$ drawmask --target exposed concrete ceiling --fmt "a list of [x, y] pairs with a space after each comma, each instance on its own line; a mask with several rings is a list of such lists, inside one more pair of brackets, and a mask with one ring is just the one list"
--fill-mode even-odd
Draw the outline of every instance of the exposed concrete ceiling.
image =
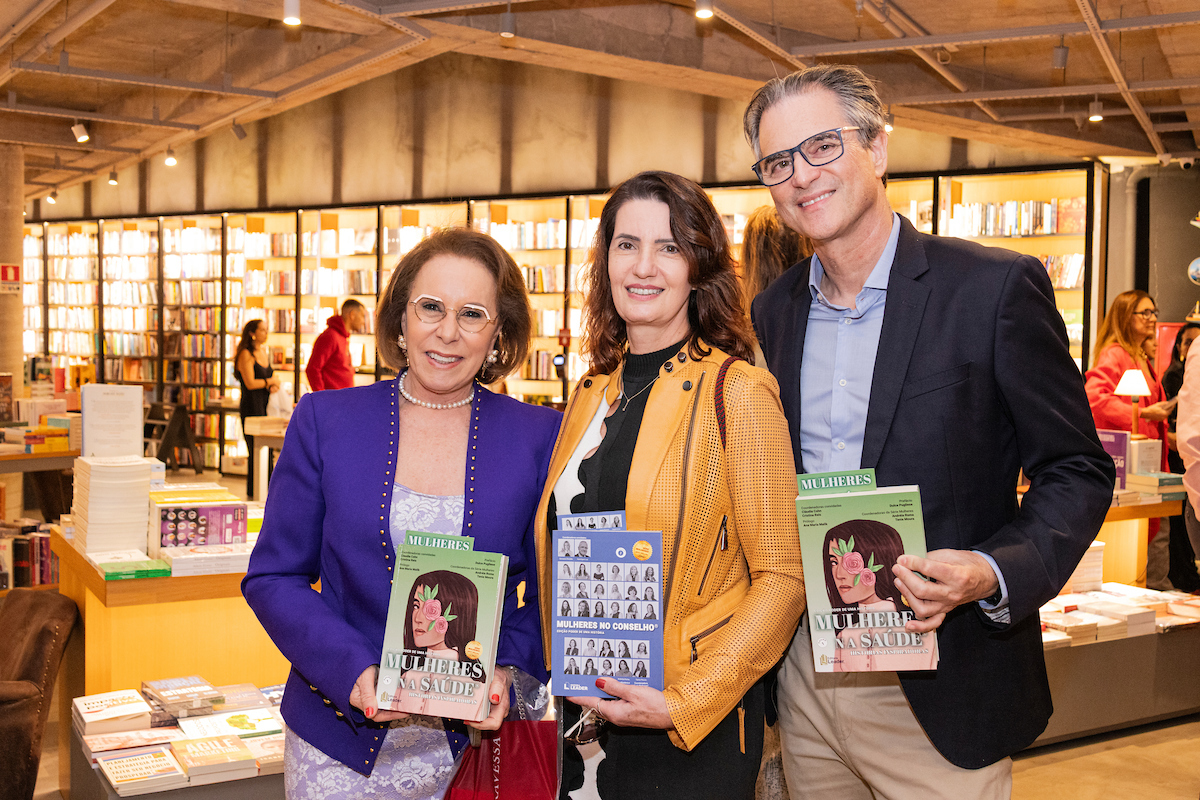
[[[0, 4], [0, 46], [8, 57], [0, 65], [0, 141], [23, 143], [27, 150], [26, 196], [31, 198], [161, 153], [168, 147], [273, 114], [449, 51], [578, 71], [744, 101], [763, 81], [807, 63], [856, 63], [878, 80], [898, 126], [1077, 158], [1112, 156], [1195, 157], [1200, 135], [1200, 0], [828, 0], [716, 0], [713, 20], [696, 20], [692, 0], [514, 0], [508, 4], [445, 0], [301, 0], [303, 25], [296, 29], [283, 26], [281, 0], [7, 0]], [[74, 122], [85, 123], [92, 138], [79, 144], [69, 130]], [[1053, 48], [1069, 47], [1066, 69], [1053, 68]], [[1104, 122], [1086, 122], [1090, 102], [1103, 103]], [[500, 36], [510, 7], [516, 36]]]

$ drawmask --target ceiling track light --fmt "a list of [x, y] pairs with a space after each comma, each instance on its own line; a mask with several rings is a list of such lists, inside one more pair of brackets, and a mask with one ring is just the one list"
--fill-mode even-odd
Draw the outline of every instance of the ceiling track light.
[[1103, 104], [1097, 97], [1093, 101], [1089, 103], [1088, 112], [1088, 122], [1099, 122], [1103, 120]]
[[1060, 37], [1060, 44], [1054, 47], [1052, 53], [1052, 65], [1053, 69], [1060, 70], [1066, 69], [1069, 55], [1069, 49], [1065, 44], [1065, 36]]
[[164, 162], [167, 166], [172, 167], [177, 164], [177, 159], [172, 148], [168, 147], [166, 152], [166, 156]]
[[117, 172], [115, 168], [110, 170], [108, 177], [108, 184], [114, 186], [118, 185], [118, 176]]
[[232, 131], [237, 139], [240, 141], [246, 139], [247, 133], [243, 126], [235, 122], [232, 125]]
[[48, 203], [52, 205], [56, 204], [57, 200], [57, 190], [55, 189], [46, 197]]
[[73, 135], [78, 143], [84, 143], [90, 140], [90, 136], [87, 127], [82, 123], [76, 122], [71, 129]]
[[515, 37], [515, 19], [511, 9], [511, 0], [506, 4], [506, 9], [501, 16], [500, 31], [499, 35], [503, 38], [510, 39]]
[[713, 0], [696, 0], [695, 15], [698, 19], [711, 19], [714, 15]]
[[284, 24], [293, 27], [301, 25], [300, 0], [284, 0], [283, 5], [283, 18], [282, 20]]

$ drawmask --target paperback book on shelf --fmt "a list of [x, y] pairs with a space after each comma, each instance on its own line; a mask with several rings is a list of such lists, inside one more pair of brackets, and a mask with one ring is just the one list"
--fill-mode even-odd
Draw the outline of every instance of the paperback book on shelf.
[[915, 633], [904, 630], [906, 622], [914, 617], [893, 579], [892, 568], [901, 554], [925, 556], [925, 536], [919, 490], [916, 486], [878, 487], [873, 469], [798, 475], [797, 517], [803, 559], [814, 663], [817, 672], [932, 670], [938, 665], [937, 633]]
[[119, 796], [126, 797], [188, 786], [188, 777], [168, 746], [157, 746], [149, 749], [139, 749], [133, 752], [118, 751], [110, 754], [100, 754], [95, 761], [97, 766]]
[[150, 707], [136, 690], [126, 689], [75, 698], [72, 702], [73, 723], [81, 736], [127, 731], [150, 729]]
[[552, 685], [556, 694], [572, 696], [610, 697], [594, 685], [597, 677], [615, 677], [626, 684], [664, 689], [662, 614], [662, 532], [625, 530], [624, 511], [599, 514], [560, 514], [557, 530], [553, 532], [555, 588], [553, 628], [551, 636]]
[[495, 673], [496, 650], [508, 570], [508, 556], [473, 550], [473, 539], [408, 531], [398, 552], [378, 677], [378, 699], [381, 709], [475, 721], [483, 720], [491, 710], [487, 691]]

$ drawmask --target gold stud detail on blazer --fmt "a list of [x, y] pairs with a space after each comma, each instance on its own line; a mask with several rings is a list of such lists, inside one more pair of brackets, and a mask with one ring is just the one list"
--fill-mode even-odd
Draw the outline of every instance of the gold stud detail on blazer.
[[685, 363], [687, 359], [686, 353], [681, 351], [677, 354], [677, 358], [680, 363]]
[[682, 387], [684, 391], [690, 391], [692, 385], [691, 381], [683, 381]]
[[664, 370], [669, 373], [673, 371], [673, 364], [670, 360], [663, 365]]

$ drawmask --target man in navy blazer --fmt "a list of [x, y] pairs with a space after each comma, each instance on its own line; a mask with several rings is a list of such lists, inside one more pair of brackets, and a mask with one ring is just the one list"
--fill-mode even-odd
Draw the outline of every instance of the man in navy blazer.
[[[872, 82], [854, 67], [822, 65], [771, 81], [756, 94], [745, 114], [746, 133], [759, 159], [754, 169], [770, 188], [782, 221], [814, 242], [815, 256], [790, 268], [753, 302], [752, 317], [768, 367], [779, 381], [799, 472], [874, 468], [880, 486], [914, 484], [921, 488], [928, 556], [903, 556], [893, 573], [916, 617], [909, 630], [937, 631], [940, 659], [937, 670], [901, 673], [814, 673], [806, 620], [780, 669], [778, 695], [785, 772], [792, 798], [1002, 798], [1011, 795], [1011, 754], [1029, 745], [1046, 727], [1052, 708], [1042, 651], [1037, 609], [1061, 589], [1099, 528], [1111, 501], [1114, 466], [1100, 446], [1046, 269], [1031, 256], [918, 233], [889, 207], [885, 191], [887, 144], [882, 107]], [[1032, 484], [1018, 507], [1016, 485], [1021, 468]]]

